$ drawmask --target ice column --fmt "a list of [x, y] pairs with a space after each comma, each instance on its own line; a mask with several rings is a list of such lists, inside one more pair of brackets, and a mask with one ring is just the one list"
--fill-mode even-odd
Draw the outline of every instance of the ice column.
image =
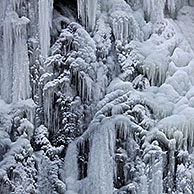
[[12, 11], [8, 11], [6, 15], [4, 22], [3, 31], [3, 41], [4, 51], [3, 62], [3, 66], [1, 70], [1, 91], [2, 97], [7, 103], [11, 103], [13, 101], [23, 100], [30, 97], [30, 92], [29, 69], [29, 65], [28, 52], [26, 40], [27, 40], [27, 36], [26, 25], [30, 22], [26, 17], [19, 18], [16, 12]]
[[50, 46], [50, 29], [52, 26], [52, 22], [53, 4], [53, 0], [39, 0], [39, 34], [41, 50], [41, 53], [43, 57], [46, 57], [48, 54]]

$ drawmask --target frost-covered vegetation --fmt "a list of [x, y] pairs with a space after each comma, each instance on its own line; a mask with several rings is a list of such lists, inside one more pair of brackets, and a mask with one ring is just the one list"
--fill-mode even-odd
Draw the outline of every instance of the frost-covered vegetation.
[[62, 0], [0, 0], [0, 151], [0, 193], [5, 194], [123, 194], [190, 194], [194, 193], [194, 55], [194, 0]]

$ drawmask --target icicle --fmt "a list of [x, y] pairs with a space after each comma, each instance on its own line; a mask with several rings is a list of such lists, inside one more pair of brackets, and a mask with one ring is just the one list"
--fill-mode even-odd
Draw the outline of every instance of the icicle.
[[19, 18], [16, 12], [11, 11], [7, 13], [4, 24], [4, 32], [3, 36], [4, 48], [4, 54], [3, 71], [4, 71], [1, 90], [2, 96], [5, 101], [9, 103], [13, 101], [24, 100], [30, 97], [30, 90], [29, 75], [29, 63], [27, 45], [26, 41], [27, 37], [26, 25], [30, 22], [26, 17]]
[[[93, 81], [87, 74], [82, 71], [78, 72], [75, 73], [78, 74], [79, 79], [76, 82], [78, 81], [77, 86], [78, 84], [78, 91], [79, 95], [81, 98], [83, 100], [87, 102], [91, 101], [92, 99], [92, 91], [93, 93], [92, 89]], [[76, 75], [75, 77], [77, 77]], [[76, 86], [76, 83], [75, 84]]]
[[39, 0], [39, 34], [40, 38], [41, 52], [42, 56], [45, 57], [47, 56], [49, 51], [50, 45], [50, 29], [52, 26], [52, 22], [53, 4], [53, 0]]
[[121, 118], [117, 120], [115, 120], [115, 126], [116, 130], [118, 130], [119, 137], [117, 138], [124, 138], [126, 141], [126, 139], [130, 132], [130, 128], [131, 128], [129, 120], [125, 119], [125, 117]]
[[166, 0], [143, 0], [143, 5], [146, 18], [149, 22], [149, 20], [153, 23], [155, 23], [157, 21], [162, 21], [164, 17], [164, 9]]
[[79, 0], [77, 1], [78, 11], [78, 18], [81, 18], [82, 23], [86, 28], [87, 29], [93, 31], [95, 26], [96, 18], [97, 6], [98, 0]]
[[123, 44], [123, 42], [126, 43], [131, 40], [138, 40], [142, 41], [143, 39], [143, 35], [140, 29], [138, 24], [133, 15], [133, 13], [129, 5], [124, 1], [114, 1], [109, 11], [113, 34], [116, 40], [120, 40]]
[[26, 0], [11, 0], [12, 6], [14, 11], [18, 11], [21, 7], [22, 3]]
[[26, 24], [30, 21], [26, 18], [22, 17], [21, 19], [21, 23], [18, 23], [14, 26], [13, 27], [15, 30], [16, 36], [14, 51], [14, 59], [13, 70], [14, 74], [13, 91], [13, 101], [16, 101], [20, 99], [26, 99], [30, 97], [29, 75], [29, 63], [27, 47], [26, 40], [27, 36], [26, 38], [27, 31], [26, 33]]

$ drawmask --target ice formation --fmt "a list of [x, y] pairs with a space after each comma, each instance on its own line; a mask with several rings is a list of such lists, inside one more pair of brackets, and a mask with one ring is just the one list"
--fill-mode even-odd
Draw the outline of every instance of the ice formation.
[[7, 0], [0, 0], [2, 4], [0, 16], [0, 89], [0, 193], [94, 194], [123, 194], [127, 193], [136, 194], [186, 194], [194, 193], [194, 159], [193, 147], [194, 143], [194, 35], [194, 0], [80, 0], [76, 1], [48, 0]]

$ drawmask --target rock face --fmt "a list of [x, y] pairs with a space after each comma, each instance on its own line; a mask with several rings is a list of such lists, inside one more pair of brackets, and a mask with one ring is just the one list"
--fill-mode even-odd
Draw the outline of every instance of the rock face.
[[0, 193], [5, 194], [136, 194], [190, 194], [194, 193], [194, 55], [194, 0], [188, 0], [58, 0], [0, 0], [0, 135]]

